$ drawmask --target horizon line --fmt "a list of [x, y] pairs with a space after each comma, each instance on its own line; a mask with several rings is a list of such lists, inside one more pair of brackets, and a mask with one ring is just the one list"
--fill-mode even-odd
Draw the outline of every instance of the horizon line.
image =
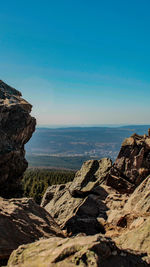
[[110, 128], [115, 127], [115, 128], [120, 127], [126, 127], [130, 126], [128, 127], [139, 126], [150, 126], [150, 124], [84, 124], [86, 125], [80, 124], [70, 124], [72, 125], [68, 124], [69, 125], [65, 124], [66, 125], [62, 124], [63, 125], [59, 124], [55, 125], [43, 124], [37, 124], [36, 128], [51, 128], [55, 129], [60, 128], [77, 128], [75, 127], [81, 128], [85, 128], [100, 127], [106, 127]]

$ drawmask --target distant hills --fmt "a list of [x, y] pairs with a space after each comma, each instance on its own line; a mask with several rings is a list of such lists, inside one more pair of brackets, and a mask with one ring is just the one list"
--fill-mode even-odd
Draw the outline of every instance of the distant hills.
[[76, 169], [80, 168], [83, 162], [88, 159], [94, 158], [99, 159], [103, 157], [109, 157], [113, 160], [117, 157], [122, 141], [127, 137], [134, 133], [141, 135], [147, 132], [150, 125], [128, 125], [130, 126], [112, 127], [81, 127], [59, 128], [55, 129], [49, 128], [37, 128], [33, 136], [26, 146], [27, 158], [30, 167], [62, 168], [69, 169]]

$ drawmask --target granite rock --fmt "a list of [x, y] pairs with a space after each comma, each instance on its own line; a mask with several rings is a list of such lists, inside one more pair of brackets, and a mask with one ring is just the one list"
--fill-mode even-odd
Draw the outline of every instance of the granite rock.
[[143, 267], [148, 265], [145, 260], [142, 260], [142, 254], [135, 252], [125, 250], [121, 250], [108, 238], [104, 237], [100, 235], [88, 236], [84, 236], [80, 235], [75, 237], [63, 239], [56, 237], [38, 241], [34, 243], [28, 245], [24, 245], [20, 246], [17, 250], [12, 253], [8, 262], [8, 267], [38, 267], [51, 267], [55, 266], [60, 267], [72, 267], [76, 266], [87, 267], [99, 267], [97, 266], [106, 267], [118, 266], [127, 267]]
[[103, 187], [99, 186], [105, 179], [112, 165], [111, 160], [104, 158], [99, 161], [97, 160], [91, 160], [84, 163], [80, 171], [77, 172], [74, 179], [72, 183], [69, 183], [65, 185], [57, 185], [49, 187], [46, 192], [44, 196], [41, 204], [54, 218], [61, 227], [62, 229], [66, 229], [68, 233], [76, 234], [82, 232], [89, 234], [95, 234], [100, 232], [104, 232], [104, 229], [97, 219], [97, 218], [106, 216], [106, 212], [107, 208], [104, 201], [108, 194], [109, 188], [106, 186]]
[[36, 122], [34, 118], [30, 116], [30, 114], [32, 107], [29, 103], [22, 98], [20, 92], [6, 84], [0, 80], [0, 196], [7, 198], [16, 196], [20, 194], [20, 180], [22, 176], [28, 165], [28, 164], [25, 158], [25, 153], [24, 146], [28, 141], [31, 137], [35, 129]]
[[38, 205], [31, 199], [24, 198], [18, 199], [11, 199], [7, 200], [7, 199], [0, 198], [0, 262], [3, 260], [7, 260], [13, 250], [17, 248], [19, 245], [24, 244], [30, 243], [41, 238], [47, 238], [51, 236], [57, 236], [64, 237], [63, 233], [60, 228], [47, 211]]

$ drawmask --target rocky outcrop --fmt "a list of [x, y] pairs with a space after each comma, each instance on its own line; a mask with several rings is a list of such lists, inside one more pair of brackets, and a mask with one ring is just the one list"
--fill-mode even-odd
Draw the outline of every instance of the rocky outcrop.
[[27, 245], [20, 246], [17, 250], [13, 252], [10, 258], [7, 267], [30, 267], [28, 266], [36, 267], [38, 266], [43, 267], [49, 267], [54, 266], [63, 267], [61, 266], [68, 267], [80, 266], [99, 267], [97, 266], [106, 267], [118, 266], [127, 267], [141, 267], [148, 266], [145, 261], [141, 259], [143, 255], [130, 251], [120, 250], [110, 239], [106, 238], [101, 235], [89, 236], [80, 236], [82, 235], [72, 238], [68, 238], [64, 239], [58, 238], [51, 238]]
[[124, 207], [124, 210], [128, 211], [130, 210], [139, 213], [143, 214], [148, 213], [150, 213], [150, 176], [148, 176], [136, 189], [131, 195], [126, 204]]
[[[117, 171], [117, 175], [114, 176], [117, 177], [121, 177], [123, 180], [128, 181], [129, 186], [132, 191], [132, 185], [136, 187], [138, 185], [150, 174], [150, 135], [148, 134], [149, 135], [140, 136], [136, 134], [133, 134], [132, 136], [124, 140], [121, 149], [117, 158], [113, 165], [112, 174]], [[112, 179], [112, 184], [115, 183], [115, 179], [116, 178]]]
[[35, 129], [36, 122], [34, 118], [30, 116], [32, 106], [28, 102], [21, 98], [21, 93], [15, 89], [9, 86], [2, 81], [0, 81], [0, 196], [8, 198], [16, 196], [16, 191], [19, 196], [19, 182], [22, 177], [23, 173], [27, 169], [28, 164], [25, 158], [25, 153], [24, 146], [28, 141], [31, 137]]
[[[115, 266], [150, 266], [150, 252], [149, 248], [150, 240], [150, 180], [148, 175], [150, 174], [150, 135], [139, 136], [135, 134], [123, 142], [119, 155], [113, 165], [110, 159], [93, 160], [85, 162], [80, 170], [76, 174], [74, 181], [70, 183], [58, 185], [54, 185], [48, 188], [42, 200], [41, 207], [34, 203], [33, 199], [8, 199], [0, 198], [0, 264], [5, 264], [11, 252], [15, 249], [10, 258], [8, 264], [9, 267], [44, 266], [100, 266], [104, 267]], [[31, 109], [31, 105], [21, 98], [21, 93], [13, 88], [0, 81], [0, 167], [0, 196], [8, 198], [20, 193], [19, 182], [27, 166], [25, 155], [24, 145], [30, 138], [35, 128], [35, 119], [30, 116]]]
[[0, 262], [8, 258], [13, 250], [17, 248], [19, 245], [24, 244], [30, 243], [41, 238], [47, 238], [51, 236], [56, 236], [63, 237], [63, 234], [59, 227], [52, 218], [49, 213], [46, 212], [43, 208], [38, 205], [31, 199], [24, 198], [20, 199], [11, 199], [7, 200], [2, 198], [0, 200]]
[[[113, 238], [118, 246], [124, 249], [130, 249], [140, 251], [141, 253], [143, 252], [145, 253], [146, 251], [149, 256], [150, 254], [150, 215], [146, 218], [144, 215], [143, 217], [139, 216], [135, 217], [135, 218], [131, 224], [130, 222], [130, 227], [125, 231], [124, 231], [116, 237]], [[130, 220], [131, 216], [131, 214], [129, 218]]]
[[[100, 232], [113, 239], [121, 249], [127, 249], [138, 250], [144, 253], [150, 253], [149, 249], [150, 239], [150, 219], [150, 176], [144, 179], [143, 172], [138, 172], [143, 176], [138, 176], [139, 181], [130, 179], [123, 173], [121, 171], [121, 167], [116, 167], [117, 159], [113, 166], [109, 159], [103, 159], [100, 161], [94, 160], [85, 162], [80, 171], [78, 171], [73, 182], [65, 185], [56, 185], [48, 188], [43, 199], [42, 204], [43, 207], [52, 214], [62, 229], [64, 229], [71, 235], [77, 234], [82, 232], [88, 235], [93, 235]], [[123, 158], [126, 164], [128, 156], [132, 160], [130, 155], [125, 152]], [[148, 144], [149, 137], [145, 136], [140, 138]], [[148, 162], [145, 156], [140, 166], [146, 166], [143, 161]], [[131, 151], [133, 158], [135, 155], [134, 146], [132, 152]], [[135, 164], [131, 165], [131, 170], [135, 168]], [[134, 247], [134, 240], [136, 240], [136, 244]], [[133, 138], [138, 138], [135, 134]]]
[[93, 160], [85, 162], [82, 167], [80, 171], [78, 171], [75, 177], [73, 182], [65, 185], [55, 185], [48, 188], [43, 198], [41, 205], [51, 214], [62, 229], [66, 229], [68, 233], [76, 234], [82, 232], [89, 234], [95, 234], [100, 232], [104, 232], [104, 228], [98, 220], [99, 217], [105, 217], [107, 208], [104, 202], [105, 199], [108, 194], [109, 188], [105, 186], [104, 188], [99, 186], [105, 179], [110, 169], [112, 164], [110, 159], [105, 158], [101, 160]]
[[123, 206], [122, 210], [115, 209], [110, 209], [107, 214], [108, 214], [108, 219], [106, 225], [105, 231], [106, 229], [106, 235], [112, 238], [121, 248], [126, 249], [130, 249], [137, 250], [141, 252], [147, 252], [150, 256], [150, 176], [148, 176], [136, 189], [126, 200]]

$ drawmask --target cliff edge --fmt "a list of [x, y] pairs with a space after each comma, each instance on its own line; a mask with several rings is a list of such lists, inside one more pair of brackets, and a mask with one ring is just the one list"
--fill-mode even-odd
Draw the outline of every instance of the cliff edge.
[[28, 142], [32, 135], [35, 130], [36, 120], [30, 114], [32, 107], [32, 105], [22, 98], [22, 94], [18, 91], [0, 80], [0, 141], [0, 178], [0, 196], [8, 198], [16, 196], [19, 196], [19, 190], [20, 192], [19, 183], [21, 178], [28, 165], [28, 164], [25, 158], [25, 152], [24, 145]]

